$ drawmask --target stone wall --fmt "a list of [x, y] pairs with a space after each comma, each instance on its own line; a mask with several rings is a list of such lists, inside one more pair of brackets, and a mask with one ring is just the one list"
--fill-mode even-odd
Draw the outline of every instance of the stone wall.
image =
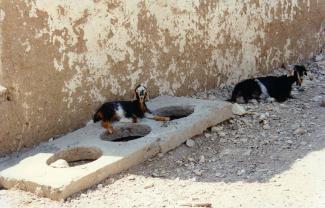
[[8, 89], [7, 101], [0, 102], [0, 154], [16, 151], [24, 147], [29, 147], [55, 135], [67, 132], [82, 126], [90, 119], [93, 112], [101, 103], [107, 100], [132, 98], [132, 89], [139, 83], [147, 84], [152, 97], [162, 94], [177, 95], [187, 95], [199, 91], [231, 83], [258, 73], [265, 73], [284, 63], [293, 63], [316, 54], [325, 42], [325, 1], [317, 0], [278, 0], [274, 1], [264, 0], [84, 0], [80, 1], [58, 0], [1, 0], [0, 8], [0, 84]]

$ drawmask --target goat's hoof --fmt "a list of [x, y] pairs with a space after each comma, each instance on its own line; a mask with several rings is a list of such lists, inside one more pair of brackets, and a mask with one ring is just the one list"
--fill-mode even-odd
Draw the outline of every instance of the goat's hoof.
[[108, 129], [106, 133], [109, 134], [113, 134], [113, 130], [110, 129], [109, 131]]

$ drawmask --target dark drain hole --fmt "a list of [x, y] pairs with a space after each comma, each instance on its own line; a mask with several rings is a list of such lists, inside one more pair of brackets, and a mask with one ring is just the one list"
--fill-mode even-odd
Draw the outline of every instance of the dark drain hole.
[[127, 137], [118, 138], [110, 141], [114, 142], [125, 142], [138, 139], [144, 136], [127, 136], [129, 137]]
[[194, 111], [194, 107], [192, 106], [170, 106], [166, 107], [160, 108], [154, 111], [154, 114], [162, 116], [165, 116], [170, 117], [171, 120], [175, 120], [187, 117], [193, 113]]
[[102, 156], [102, 151], [99, 149], [95, 147], [73, 147], [75, 148], [71, 148], [59, 151], [52, 156], [47, 160], [47, 165], [50, 165], [60, 159], [64, 160], [68, 163], [69, 167], [73, 167], [86, 164], [92, 162], [96, 160]]
[[114, 129], [113, 134], [107, 134], [106, 132], [101, 135], [101, 139], [106, 141], [115, 142], [126, 142], [134, 140], [139, 139], [147, 135], [151, 132], [151, 128], [149, 126], [141, 124], [124, 124], [126, 125], [114, 127]]
[[90, 160], [87, 159], [85, 160], [69, 161], [69, 163], [68, 161], [69, 167], [73, 167], [82, 165], [95, 161], [95, 160], [88, 159]]

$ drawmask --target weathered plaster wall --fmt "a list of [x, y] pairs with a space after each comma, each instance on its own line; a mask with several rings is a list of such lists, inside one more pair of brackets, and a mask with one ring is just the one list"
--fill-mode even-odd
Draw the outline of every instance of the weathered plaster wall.
[[106, 100], [132, 98], [132, 89], [140, 82], [148, 85], [152, 97], [160, 94], [183, 95], [229, 83], [253, 75], [257, 72], [268, 72], [282, 63], [293, 62], [312, 56], [325, 42], [325, 0], [278, 0], [274, 1], [264, 0], [84, 0], [80, 1], [58, 0], [1, 0], [0, 5], [0, 84], [9, 89], [11, 100], [0, 104], [0, 154], [18, 150], [22, 147], [30, 146], [53, 136], [79, 127], [89, 120], [93, 110]]

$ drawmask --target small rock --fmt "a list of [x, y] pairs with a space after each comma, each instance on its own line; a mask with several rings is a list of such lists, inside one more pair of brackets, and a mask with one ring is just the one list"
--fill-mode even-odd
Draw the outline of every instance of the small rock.
[[[314, 74], [310, 73], [308, 75], [309, 80], [314, 80], [315, 78]], [[307, 81], [306, 79], [305, 82]]]
[[323, 95], [322, 100], [320, 106], [323, 107], [325, 107], [325, 97]]
[[300, 124], [296, 123], [294, 124], [292, 124], [291, 127], [293, 129], [298, 129], [300, 126]]
[[244, 156], [249, 156], [250, 155], [252, 150], [250, 149], [248, 149], [241, 154]]
[[193, 162], [195, 162], [195, 159], [191, 157], [188, 157], [188, 161]]
[[287, 105], [282, 103], [279, 105], [279, 106], [283, 108], [287, 108]]
[[50, 163], [50, 167], [57, 168], [69, 168], [69, 165], [67, 161], [62, 159], [60, 159], [56, 161], [51, 164]]
[[224, 132], [220, 132], [217, 134], [221, 137], [225, 137], [226, 135], [226, 133]]
[[250, 126], [251, 126], [251, 121], [250, 121], [247, 119], [242, 119], [242, 121], [245, 125]]
[[247, 112], [244, 107], [236, 103], [232, 105], [232, 110], [233, 114], [243, 116], [241, 115], [245, 115]]
[[158, 177], [156, 178], [162, 177], [166, 177], [166, 172], [164, 171], [160, 171], [157, 169], [155, 169], [152, 174], [153, 177]]
[[181, 160], [177, 160], [176, 163], [178, 165], [182, 165], [183, 163], [183, 161]]
[[208, 133], [205, 133], [205, 137], [208, 138], [212, 137], [212, 135]]
[[202, 170], [196, 169], [193, 171], [197, 176], [202, 176], [203, 172]]
[[271, 135], [270, 138], [272, 140], [277, 140], [278, 138], [278, 136], [276, 135]]
[[153, 174], [152, 172], [152, 176], [158, 178], [162, 176], [158, 173], [154, 172]]
[[256, 172], [262, 173], [263, 172], [268, 172], [268, 169], [263, 168], [260, 168], [256, 169]]
[[131, 175], [128, 177], [128, 180], [133, 181], [131, 180], [135, 180], [135, 176]]
[[302, 135], [306, 132], [303, 128], [299, 128], [295, 130], [294, 133], [296, 135]]
[[212, 132], [219, 132], [223, 130], [224, 129], [220, 126], [213, 126], [211, 129]]
[[201, 154], [199, 161], [199, 163], [205, 163], [205, 157], [202, 155]]
[[239, 176], [240, 176], [246, 173], [246, 170], [243, 169], [237, 172], [238, 177]]
[[325, 60], [325, 54], [320, 54], [315, 56], [315, 61], [318, 62]]
[[323, 98], [320, 94], [319, 96], [315, 96], [315, 97], [311, 99], [311, 101], [316, 102], [320, 102], [324, 99]]
[[275, 99], [272, 97], [268, 97], [266, 100], [267, 103], [271, 103], [275, 102]]
[[249, 140], [246, 138], [241, 138], [240, 141], [244, 143], [245, 143]]
[[225, 149], [222, 151], [220, 153], [221, 156], [227, 155], [242, 156], [249, 156], [251, 153], [251, 149], [245, 148], [235, 148], [233, 149]]
[[264, 113], [266, 114], [261, 114], [259, 117], [260, 122], [261, 122], [267, 119], [268, 116], [269, 118], [269, 113]]
[[103, 187], [103, 185], [102, 184], [98, 184], [97, 187], [98, 189], [102, 189]]
[[223, 178], [224, 176], [225, 175], [219, 172], [217, 172], [216, 171], [215, 176], [219, 178]]
[[263, 127], [263, 129], [267, 130], [271, 129], [270, 128], [269, 124], [264, 124]]
[[194, 177], [190, 179], [188, 180], [194, 182], [197, 180], [196, 177]]
[[189, 147], [194, 147], [195, 145], [195, 141], [191, 139], [187, 139], [189, 140], [186, 140], [186, 145]]
[[209, 100], [216, 100], [216, 96], [212, 95], [209, 95]]
[[147, 184], [145, 187], [144, 185], [144, 189], [148, 189], [154, 187], [154, 184], [153, 183], [149, 183], [151, 184]]
[[220, 141], [220, 143], [223, 143], [227, 142], [227, 139], [223, 138], [221, 138]]
[[287, 144], [291, 144], [289, 145], [293, 144], [293, 141], [292, 140], [287, 140]]
[[253, 99], [249, 101], [250, 103], [255, 105], [259, 103], [258, 102], [256, 99]]

